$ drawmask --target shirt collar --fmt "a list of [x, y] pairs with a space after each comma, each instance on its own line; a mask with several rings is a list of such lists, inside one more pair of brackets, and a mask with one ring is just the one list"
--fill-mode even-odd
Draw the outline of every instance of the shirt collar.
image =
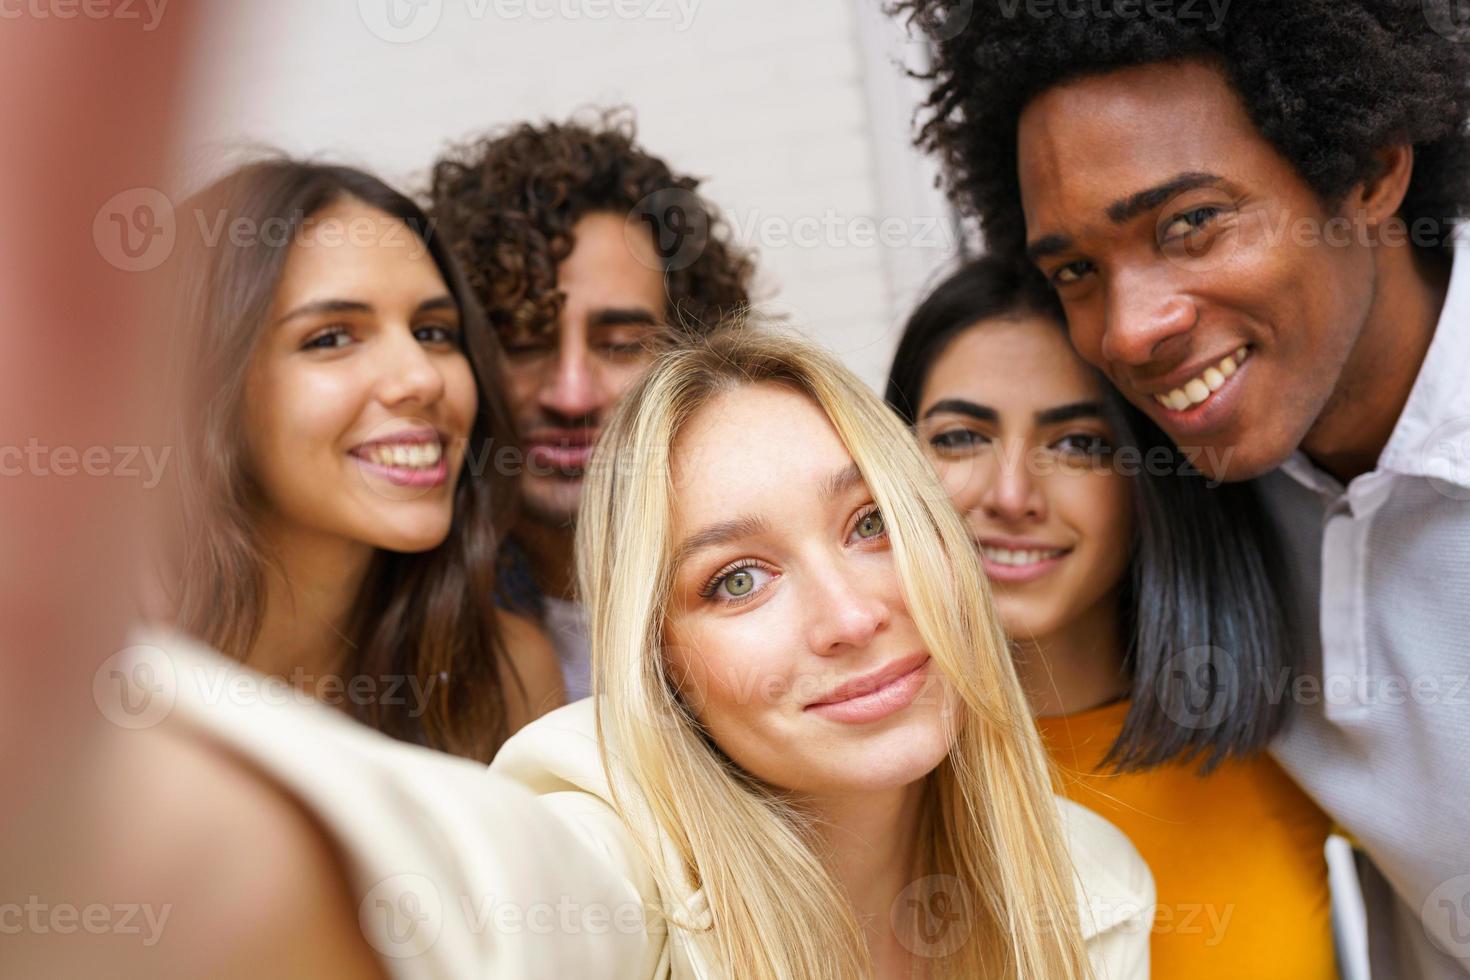
[[[1379, 459], [1378, 468], [1410, 476], [1429, 477], [1470, 488], [1470, 261], [1460, 257], [1456, 247], [1449, 286], [1436, 330], [1404, 409]], [[1455, 241], [1470, 230], [1470, 225], [1458, 226]]]

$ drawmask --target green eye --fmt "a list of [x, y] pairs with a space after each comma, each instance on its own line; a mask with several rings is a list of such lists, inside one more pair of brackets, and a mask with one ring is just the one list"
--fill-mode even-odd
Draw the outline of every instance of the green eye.
[[885, 526], [881, 513], [875, 510], [864, 516], [856, 525], [855, 532], [860, 538], [869, 539], [879, 536], [884, 532]]
[[737, 598], [745, 596], [751, 592], [755, 583], [754, 577], [748, 569], [743, 569], [734, 572], [727, 576], [722, 585], [727, 594]]

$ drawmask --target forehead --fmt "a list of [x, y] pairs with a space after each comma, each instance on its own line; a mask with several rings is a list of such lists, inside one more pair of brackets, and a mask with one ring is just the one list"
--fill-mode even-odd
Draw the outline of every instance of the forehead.
[[824, 481], [853, 461], [823, 411], [809, 397], [779, 385], [758, 382], [723, 392], [704, 405], [683, 427], [673, 447], [671, 470], [674, 486], [676, 535], [735, 516], [765, 516], [776, 524], [781, 507], [815, 499]]
[[997, 409], [1002, 415], [1025, 413], [1099, 398], [1102, 394], [1101, 382], [1094, 371], [1075, 353], [1061, 326], [1040, 317], [986, 320], [968, 328], [953, 340], [936, 361], [926, 382], [920, 412], [941, 399], [961, 398]]
[[1055, 213], [1095, 213], [1115, 200], [1187, 172], [1209, 172], [1236, 179], [1265, 164], [1280, 165], [1268, 143], [1258, 134], [1236, 92], [1217, 68], [1201, 61], [1185, 61], [1137, 66], [1074, 80], [1051, 88], [1032, 101], [1021, 114], [1017, 132], [1018, 172], [1029, 233], [1037, 233], [1033, 218]]
[[557, 286], [571, 297], [606, 298], [632, 297], [662, 305], [663, 281], [660, 261], [648, 229], [630, 221], [623, 215], [606, 212], [593, 212], [582, 217], [572, 227], [573, 249], [557, 268]]
[[398, 295], [416, 303], [429, 295], [443, 294], [447, 288], [423, 241], [402, 221], [359, 201], [346, 200], [315, 213], [293, 238], [277, 291], [279, 304], [289, 306], [314, 296], [368, 300], [376, 298], [388, 301]]

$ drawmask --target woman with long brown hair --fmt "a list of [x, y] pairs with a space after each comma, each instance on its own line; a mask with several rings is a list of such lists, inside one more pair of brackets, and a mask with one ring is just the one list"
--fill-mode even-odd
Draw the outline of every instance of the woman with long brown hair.
[[485, 761], [512, 730], [562, 700], [556, 662], [544, 637], [528, 622], [495, 610], [492, 600], [498, 536], [514, 515], [514, 476], [489, 466], [494, 450], [512, 443], [507, 412], [499, 398], [500, 350], [447, 250], [416, 203], [359, 170], [279, 159], [242, 166], [193, 197], [179, 215], [177, 369], [186, 411], [180, 422], [183, 531], [172, 554], [178, 573], [172, 599], [179, 626], [265, 674], [274, 675], [395, 737]]

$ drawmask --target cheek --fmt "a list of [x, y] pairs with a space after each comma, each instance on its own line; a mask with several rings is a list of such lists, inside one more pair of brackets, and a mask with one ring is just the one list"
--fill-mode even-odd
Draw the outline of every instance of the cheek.
[[530, 363], [512, 363], [506, 368], [505, 375], [507, 383], [507, 398], [512, 414], [517, 418], [534, 409], [537, 392], [540, 386], [541, 371], [538, 367]]
[[967, 515], [978, 507], [984, 489], [984, 485], [977, 468], [977, 459], [973, 456], [954, 458], [937, 458], [931, 455], [930, 460], [942, 486], [953, 505], [963, 515]]
[[1057, 485], [1051, 489], [1053, 505], [1064, 521], [1080, 533], [1093, 559], [1092, 567], [1099, 574], [1115, 574], [1127, 564], [1134, 533], [1131, 481], [1129, 477], [1114, 472], [1105, 472], [1063, 476], [1054, 481]]
[[258, 372], [246, 389], [246, 428], [251, 457], [267, 486], [292, 481], [295, 475], [310, 473], [310, 467], [328, 457], [337, 458], [348, 448], [342, 443], [361, 409], [362, 393], [350, 374], [343, 372], [275, 369]]
[[457, 435], [468, 436], [478, 405], [478, 390], [472, 369], [467, 359], [461, 356], [457, 356], [444, 366], [446, 414]]
[[1107, 365], [1102, 350], [1106, 325], [1101, 296], [1089, 296], [1086, 301], [1064, 304], [1069, 338], [1078, 355], [1085, 361], [1101, 370], [1106, 370]]
[[605, 376], [608, 381], [606, 390], [607, 400], [604, 407], [609, 409], [638, 381], [651, 365], [651, 357], [644, 356], [639, 358], [607, 366]]
[[770, 655], [780, 649], [750, 616], [683, 625], [666, 632], [665, 658], [672, 678], [685, 704], [707, 725], [721, 742], [755, 728], [762, 711], [781, 703], [788, 680], [780, 657]]

